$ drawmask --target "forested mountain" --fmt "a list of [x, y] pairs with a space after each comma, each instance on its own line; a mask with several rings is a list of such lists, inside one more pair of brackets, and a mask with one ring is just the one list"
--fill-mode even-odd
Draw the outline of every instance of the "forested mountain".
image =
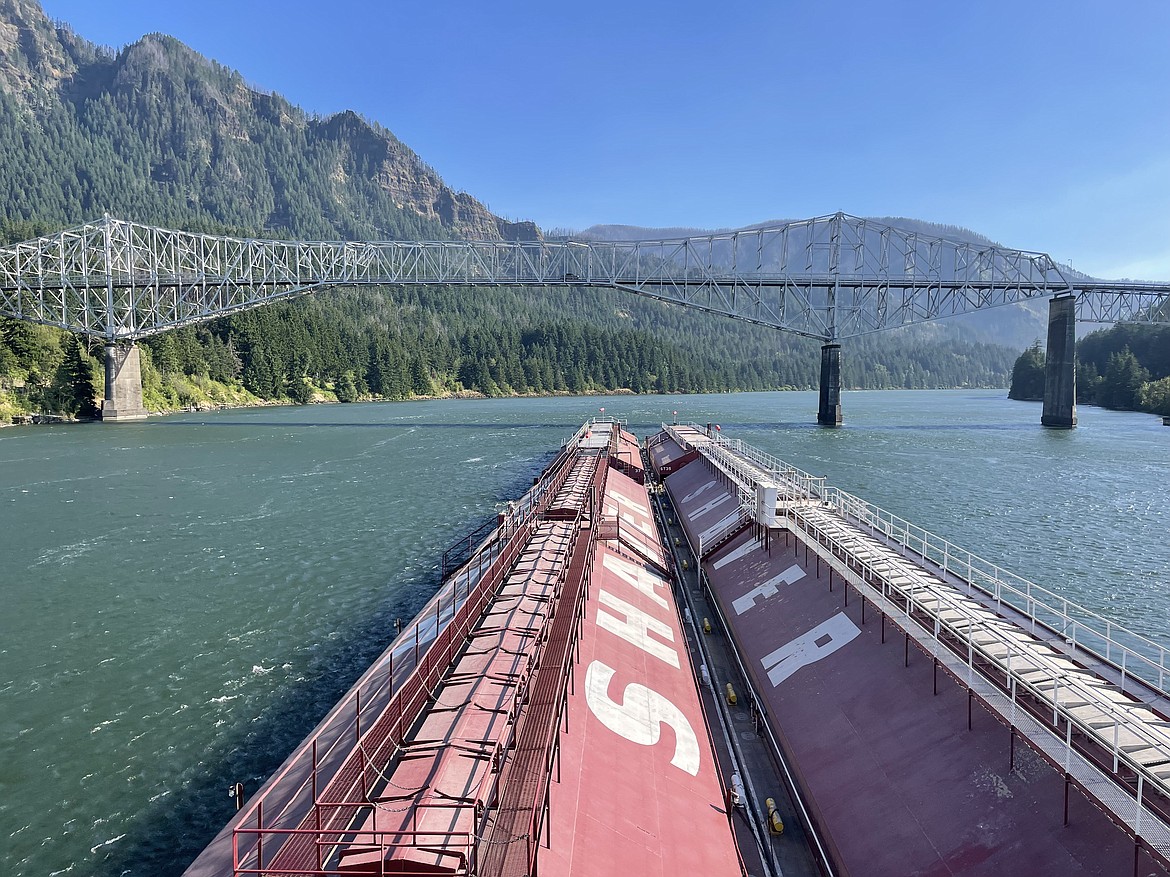
[[[594, 225], [578, 233], [560, 229], [560, 234], [594, 240], [614, 240], [627, 241], [650, 240], [668, 240], [686, 237], [726, 233], [736, 231], [745, 231], [802, 221], [811, 217], [789, 217], [769, 220], [734, 229], [708, 229], [685, 227], [645, 227], [628, 225], [606, 224]], [[927, 236], [997, 246], [991, 239], [960, 226], [940, 224], [902, 217], [868, 217], [871, 221]]]
[[[0, 240], [10, 242], [93, 219], [105, 212], [133, 220], [195, 230], [293, 238], [342, 239], [533, 239], [541, 234], [532, 222], [505, 222], [468, 194], [452, 191], [422, 159], [380, 125], [347, 112], [324, 118], [310, 116], [282, 97], [251, 88], [239, 74], [203, 57], [169, 36], [154, 34], [115, 51], [97, 46], [47, 18], [33, 0], [0, 0]], [[491, 394], [601, 391], [682, 392], [816, 386], [819, 359], [815, 342], [612, 292], [430, 289], [336, 290], [158, 336], [143, 344], [147, 407], [243, 403], [257, 399], [394, 398], [467, 391]], [[856, 387], [1004, 386], [1013, 356], [1005, 347], [956, 340], [951, 331], [925, 327], [847, 344], [844, 383]], [[96, 353], [59, 332], [0, 320], [0, 420], [26, 409], [79, 413], [87, 391], [78, 384], [86, 370], [100, 389]]]
[[387, 130], [348, 112], [322, 119], [311, 117], [280, 96], [251, 89], [238, 73], [206, 59], [167, 35], [151, 34], [115, 53], [94, 45], [48, 20], [34, 0], [0, 0], [0, 204], [7, 219], [27, 219], [68, 226], [109, 213], [143, 222], [192, 228], [225, 228], [284, 237], [339, 239], [469, 237], [491, 239], [535, 236], [535, 225], [505, 223], [468, 195], [452, 191], [422, 160]]

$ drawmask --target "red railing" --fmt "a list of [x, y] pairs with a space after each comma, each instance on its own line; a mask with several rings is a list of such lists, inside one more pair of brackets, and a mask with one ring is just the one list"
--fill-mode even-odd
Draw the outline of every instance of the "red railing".
[[[564, 448], [533, 488], [502, 517], [492, 539], [464, 565], [470, 566], [482, 551], [495, 553], [487, 569], [469, 589], [465, 599], [423, 654], [418, 656], [416, 621], [416, 665], [368, 728], [361, 730], [360, 693], [355, 687], [356, 743], [321, 791], [316, 736], [303, 751], [312, 751], [312, 764], [287, 768], [281, 780], [300, 772], [310, 774], [291, 794], [280, 782], [272, 784], [237, 820], [232, 839], [234, 871], [238, 874], [257, 872], [245, 862], [259, 862], [264, 856], [264, 837], [272, 838], [278, 847], [263, 873], [330, 873], [321, 870], [321, 844], [314, 838], [346, 831], [367, 804], [367, 765], [387, 765], [425, 706], [430, 695], [482, 615], [488, 600], [495, 594], [528, 541], [539, 518], [563, 486], [573, 467], [567, 464], [576, 457], [576, 445]], [[308, 810], [294, 830], [280, 824], [286, 814], [307, 808], [292, 806], [295, 800], [308, 796]], [[264, 803], [279, 793], [278, 823], [264, 826]], [[436, 607], [436, 630], [440, 622]]]
[[[354, 875], [354, 868], [342, 870], [320, 864], [329, 859], [331, 851], [343, 846], [348, 849], [368, 849], [379, 853], [377, 870], [356, 872], [379, 874], [393, 873], [396, 877], [434, 877], [435, 868], [422, 863], [412, 869], [404, 858], [406, 854], [421, 847], [441, 847], [444, 853], [458, 860], [458, 870], [466, 874], [475, 874], [477, 870], [475, 837], [473, 832], [456, 832], [401, 830], [397, 831], [317, 828], [307, 829], [241, 828], [236, 831], [239, 836], [255, 835], [255, 842], [252, 846], [261, 852], [255, 862], [246, 866], [238, 865], [235, 870], [236, 875], [264, 875], [270, 877], [281, 875]], [[284, 866], [272, 861], [265, 864], [263, 860], [263, 841], [265, 837], [283, 837], [282, 849], [298, 839], [316, 849], [316, 863], [310, 866]], [[392, 873], [386, 869], [387, 858], [394, 862]], [[374, 804], [364, 804], [362, 809], [374, 809]]]
[[483, 840], [484, 848], [478, 857], [484, 877], [535, 877], [543, 828], [547, 821], [553, 767], [559, 757], [559, 729], [565, 708], [576, 644], [581, 631], [597, 533], [597, 524], [608, 466], [607, 456], [602, 452], [592, 463], [593, 468], [568, 552], [569, 561], [562, 569], [558, 584], [559, 597], [548, 631], [547, 641], [530, 690], [528, 707], [522, 718], [516, 748], [502, 780], [503, 791], [491, 834]]

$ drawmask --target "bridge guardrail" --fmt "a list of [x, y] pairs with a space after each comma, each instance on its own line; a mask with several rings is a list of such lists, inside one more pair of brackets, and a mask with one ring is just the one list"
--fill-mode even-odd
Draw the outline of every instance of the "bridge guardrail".
[[[110, 341], [126, 342], [335, 285], [425, 285], [575, 287], [610, 288], [827, 341], [1064, 293], [1075, 293], [1080, 320], [1167, 322], [1160, 307], [1170, 300], [1170, 283], [1070, 280], [1048, 254], [928, 236], [839, 213], [747, 230], [662, 240], [628, 241], [540, 240], [530, 241], [297, 241], [211, 235], [157, 227], [110, 217], [0, 248], [0, 315], [55, 326]], [[821, 305], [826, 289], [850, 291]]]

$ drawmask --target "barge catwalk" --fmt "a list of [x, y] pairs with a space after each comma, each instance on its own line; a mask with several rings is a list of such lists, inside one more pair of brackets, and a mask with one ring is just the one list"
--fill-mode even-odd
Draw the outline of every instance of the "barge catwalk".
[[700, 565], [700, 582], [736, 647], [750, 689], [837, 871], [857, 875], [1165, 875], [1170, 847], [1170, 725], [1167, 721], [1168, 653], [1162, 648], [782, 462], [708, 428], [670, 426], [650, 441], [650, 455]]
[[561, 875], [965, 875], [1170, 875], [1170, 662], [1166, 650], [708, 427], [664, 426], [645, 448], [615, 420], [584, 424], [527, 492], [455, 561], [445, 555], [443, 582], [436, 596], [190, 867], [186, 877], [256, 874]]
[[672, 567], [655, 526], [637, 439], [610, 420], [584, 425], [524, 497], [510, 508], [424, 610], [188, 870], [187, 876], [232, 874], [607, 875], [744, 875], [726, 802], [730, 796], [718, 770], [674, 596]]

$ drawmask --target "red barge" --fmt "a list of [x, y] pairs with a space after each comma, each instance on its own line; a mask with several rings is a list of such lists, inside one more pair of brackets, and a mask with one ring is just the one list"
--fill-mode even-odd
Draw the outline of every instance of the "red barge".
[[788, 875], [1170, 875], [1170, 661], [1165, 650], [711, 428], [665, 426], [642, 447], [617, 421], [596, 419], [577, 431], [524, 497], [509, 506], [416, 618], [189, 868], [186, 877], [237, 875]]
[[522, 499], [514, 503], [423, 611], [189, 868], [187, 876], [263, 874], [539, 875], [618, 874], [744, 874], [718, 767], [672, 589], [672, 565], [655, 526], [638, 440], [611, 420], [584, 425]]

